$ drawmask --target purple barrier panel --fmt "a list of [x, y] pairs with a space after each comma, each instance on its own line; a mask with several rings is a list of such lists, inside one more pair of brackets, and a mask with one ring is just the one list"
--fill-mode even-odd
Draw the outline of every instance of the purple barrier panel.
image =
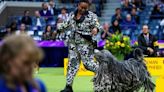
[[158, 40], [158, 43], [163, 43], [164, 45], [164, 40]]
[[98, 42], [98, 47], [103, 47], [105, 44], [106, 43], [105, 40], [102, 40]]
[[37, 42], [38, 46], [43, 47], [65, 47], [64, 42], [65, 41], [39, 41]]

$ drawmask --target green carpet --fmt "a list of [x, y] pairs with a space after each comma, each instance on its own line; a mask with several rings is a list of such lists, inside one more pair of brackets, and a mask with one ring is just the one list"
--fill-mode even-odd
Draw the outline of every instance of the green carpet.
[[[48, 90], [48, 92], [61, 92], [59, 91], [65, 87], [65, 84], [66, 80], [63, 72], [63, 68], [40, 68], [39, 72], [40, 73], [36, 74], [36, 77], [42, 80], [45, 84]], [[75, 92], [93, 92], [93, 85], [91, 81], [91, 79], [94, 77], [90, 76], [78, 76], [76, 77], [75, 78], [73, 87], [74, 91]], [[153, 77], [153, 81], [155, 82], [156, 78], [157, 77]]]

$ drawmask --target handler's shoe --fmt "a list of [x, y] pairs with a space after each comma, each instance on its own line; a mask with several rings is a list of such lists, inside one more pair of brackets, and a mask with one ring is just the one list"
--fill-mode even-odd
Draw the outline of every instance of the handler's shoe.
[[64, 90], [59, 91], [61, 92], [73, 92], [72, 87], [68, 85], [67, 85]]

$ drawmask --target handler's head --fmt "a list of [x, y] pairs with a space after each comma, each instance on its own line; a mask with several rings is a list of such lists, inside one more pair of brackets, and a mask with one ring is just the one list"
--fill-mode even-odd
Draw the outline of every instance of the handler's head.
[[89, 1], [87, 0], [80, 0], [79, 4], [78, 5], [78, 11], [82, 14], [84, 14], [88, 9], [89, 5]]

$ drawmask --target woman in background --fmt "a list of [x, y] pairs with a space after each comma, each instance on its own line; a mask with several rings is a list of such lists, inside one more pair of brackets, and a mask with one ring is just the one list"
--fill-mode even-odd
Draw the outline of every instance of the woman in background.
[[40, 49], [41, 48], [38, 48], [32, 38], [24, 34], [20, 34], [22, 35], [11, 35], [7, 37], [3, 40], [3, 42], [0, 47], [0, 92], [46, 92], [45, 86], [44, 85], [40, 80], [36, 79], [33, 78], [33, 72], [35, 63], [41, 60], [42, 56], [41, 58], [42, 53]]
[[57, 33], [52, 31], [52, 27], [49, 25], [47, 25], [44, 33], [43, 32], [42, 40], [54, 40], [56, 35], [56, 34]]
[[111, 33], [116, 34], [120, 34], [121, 33], [121, 29], [119, 23], [119, 21], [118, 20], [114, 20], [112, 23], [112, 26], [110, 28]]

